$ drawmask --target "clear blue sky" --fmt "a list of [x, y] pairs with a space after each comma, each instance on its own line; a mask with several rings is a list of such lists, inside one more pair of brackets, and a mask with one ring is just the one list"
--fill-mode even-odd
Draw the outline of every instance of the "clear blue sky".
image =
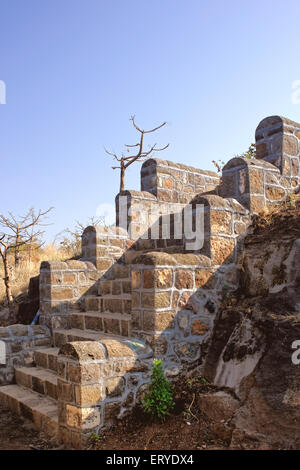
[[[124, 143], [134, 143], [137, 138], [128, 119], [133, 113], [141, 126], [147, 128], [166, 120], [168, 124], [155, 138], [159, 144], [170, 143], [170, 147], [159, 157], [213, 170], [212, 159], [226, 159], [245, 150], [254, 139], [254, 131], [260, 120], [268, 115], [281, 114], [300, 122], [300, 104], [292, 104], [292, 83], [300, 78], [300, 5], [299, 0], [217, 0], [213, 2], [194, 0], [0, 0], [0, 79], [6, 83], [7, 90], [6, 105], [0, 105], [0, 154], [1, 160], [0, 211], [22, 214], [31, 206], [44, 209], [55, 205], [50, 221], [54, 224], [46, 229], [48, 240], [65, 227], [71, 227], [76, 218], [84, 222], [95, 213], [99, 204], [113, 203], [119, 184], [119, 174], [111, 169], [112, 160], [104, 153], [103, 146], [118, 152]], [[126, 179], [127, 189], [139, 189], [139, 165], [130, 167]]]

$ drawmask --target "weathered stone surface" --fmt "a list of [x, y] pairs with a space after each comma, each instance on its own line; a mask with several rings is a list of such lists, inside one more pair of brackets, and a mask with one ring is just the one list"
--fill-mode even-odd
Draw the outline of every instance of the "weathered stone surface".
[[125, 388], [125, 382], [123, 377], [114, 377], [107, 379], [105, 384], [106, 388], [106, 393], [108, 397], [114, 397], [122, 395], [123, 392]]
[[211, 247], [213, 263], [217, 265], [220, 265], [224, 263], [229, 263], [233, 262], [234, 256], [234, 249], [235, 247], [234, 240], [230, 238], [220, 237], [211, 237]]
[[211, 210], [210, 215], [210, 222], [211, 232], [215, 233], [232, 234], [232, 215], [230, 212], [224, 211]]
[[271, 200], [273, 201], [276, 200], [282, 200], [285, 195], [285, 193], [284, 189], [276, 187], [267, 186], [266, 189], [266, 197]]
[[194, 283], [193, 274], [191, 271], [181, 269], [176, 271], [175, 285], [177, 289], [191, 289], [194, 287]]
[[199, 320], [197, 320], [192, 322], [192, 334], [197, 335], [203, 335], [207, 332], [208, 328], [208, 325], [204, 323]]
[[139, 288], [140, 286], [141, 279], [141, 275], [140, 271], [133, 270], [131, 274], [132, 278], [132, 288]]
[[195, 284], [196, 288], [202, 288], [211, 289], [215, 287], [216, 283], [216, 279], [215, 275], [212, 271], [204, 269], [197, 269], [195, 272]]
[[170, 291], [166, 291], [164, 292], [146, 293], [142, 293], [142, 304], [144, 308], [150, 307], [159, 308], [166, 308], [170, 306]]
[[210, 419], [217, 421], [226, 421], [232, 418], [237, 409], [240, 407], [239, 401], [229, 394], [222, 391], [211, 394], [207, 393], [202, 393], [198, 395], [198, 404], [201, 411], [204, 414]]
[[99, 411], [95, 408], [79, 408], [75, 406], [67, 404], [66, 407], [66, 423], [69, 427], [79, 429], [85, 430], [92, 429], [96, 427], [100, 424], [100, 415]]
[[163, 331], [167, 329], [173, 328], [174, 325], [173, 322], [175, 316], [175, 312], [169, 311], [157, 312], [155, 313], [151, 311], [150, 312], [144, 311], [144, 320], [143, 324], [145, 332], [146, 331]]
[[177, 355], [181, 360], [185, 361], [189, 361], [196, 360], [200, 353], [200, 344], [195, 342], [188, 341], [184, 341], [186, 342], [179, 343], [175, 345], [175, 351]]
[[98, 381], [100, 377], [100, 368], [98, 364], [92, 362], [91, 364], [75, 364], [69, 363], [67, 371], [67, 379], [72, 382], [78, 383], [93, 382]]
[[81, 405], [86, 405], [88, 404], [93, 405], [105, 399], [105, 394], [102, 386], [100, 385], [95, 384], [93, 385], [75, 385], [75, 400], [76, 404]]
[[144, 278], [143, 287], [146, 288], [160, 288], [162, 289], [167, 288], [172, 286], [172, 270], [170, 269], [157, 269], [153, 270], [145, 270], [144, 273]]
[[80, 361], [84, 361], [96, 359], [101, 359], [105, 358], [105, 350], [101, 344], [93, 341], [80, 341], [78, 342], [72, 342], [64, 344], [60, 349], [59, 354], [62, 355], [72, 357]]
[[132, 350], [129, 345], [121, 341], [110, 339], [103, 339], [102, 338], [101, 343], [105, 345], [107, 352], [109, 358], [115, 357], [126, 356], [124, 357], [130, 356], [134, 356], [134, 352]]

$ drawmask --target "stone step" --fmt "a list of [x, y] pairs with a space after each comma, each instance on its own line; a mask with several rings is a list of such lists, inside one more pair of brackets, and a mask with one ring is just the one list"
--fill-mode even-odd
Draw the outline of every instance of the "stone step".
[[98, 294], [102, 296], [107, 295], [118, 295], [127, 294], [131, 293], [131, 279], [129, 278], [117, 278], [119, 279], [110, 280], [104, 279], [99, 281]]
[[54, 400], [44, 395], [42, 395], [20, 385], [7, 385], [0, 387], [0, 404], [4, 407], [9, 409], [15, 413], [33, 422], [36, 427], [52, 438], [58, 439], [58, 410], [57, 401]]
[[93, 296], [88, 295], [90, 296], [85, 296], [84, 301], [84, 307], [86, 311], [91, 311], [100, 312], [102, 309], [102, 304], [103, 304], [102, 300], [103, 300], [101, 296], [91, 295]]
[[87, 312], [92, 311], [97, 312], [120, 313], [131, 314], [131, 294], [125, 293], [127, 294], [117, 295], [107, 294], [103, 296], [89, 296], [85, 297], [85, 311]]
[[38, 367], [15, 367], [15, 375], [16, 383], [20, 385], [40, 394], [50, 397], [55, 400], [57, 399], [57, 376], [55, 372]]
[[130, 278], [130, 265], [122, 264], [114, 264], [112, 267], [112, 271], [115, 279], [119, 279]]
[[35, 363], [38, 367], [56, 372], [57, 370], [57, 358], [59, 350], [59, 348], [50, 347], [52, 348], [48, 348], [38, 349], [34, 351], [34, 361]]
[[110, 334], [88, 330], [84, 330], [72, 328], [68, 330], [58, 329], [53, 331], [54, 342], [56, 347], [60, 347], [67, 342], [78, 341], [101, 341], [101, 339], [113, 338], [120, 339], [125, 338], [120, 335]]
[[76, 313], [70, 314], [69, 319], [70, 328], [73, 329], [86, 330], [90, 330], [99, 332], [103, 332], [109, 334], [115, 334], [123, 336], [129, 336], [130, 329], [131, 315], [127, 314], [117, 313], [103, 312], [105, 313], [97, 312], [82, 312], [80, 313]]

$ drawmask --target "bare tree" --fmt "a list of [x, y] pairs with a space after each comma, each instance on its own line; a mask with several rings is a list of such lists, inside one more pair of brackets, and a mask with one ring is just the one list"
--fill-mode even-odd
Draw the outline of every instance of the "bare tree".
[[89, 224], [94, 226], [99, 225], [105, 225], [105, 219], [102, 215], [97, 218], [92, 216], [88, 220], [86, 224], [82, 223], [77, 220], [75, 225], [73, 229], [66, 228], [57, 234], [55, 238], [53, 243], [56, 243], [58, 241], [62, 248], [64, 248], [68, 253], [68, 254], [74, 256], [72, 257], [77, 257], [81, 255], [81, 237], [84, 230]]
[[120, 156], [105, 149], [106, 153], [112, 156], [112, 157], [121, 164], [118, 166], [113, 166], [112, 169], [120, 169], [120, 192], [124, 190], [125, 184], [125, 172], [128, 167], [133, 163], [137, 161], [144, 161], [149, 158], [155, 152], [166, 150], [165, 149], [170, 145], [168, 144], [162, 148], [157, 148], [156, 146], [157, 144], [152, 145], [148, 151], [144, 151], [144, 140], [145, 134], [153, 133], [167, 124], [164, 122], [160, 125], [150, 130], [142, 130], [135, 122], [135, 116], [131, 116], [130, 120], [135, 128], [140, 134], [140, 141], [136, 144], [130, 145], [124, 144], [129, 154], [131, 148], [137, 148], [137, 153], [133, 155], [125, 156], [122, 152], [121, 156]]
[[2, 259], [4, 270], [4, 276], [3, 280], [5, 285], [7, 302], [9, 310], [10, 315], [12, 316], [14, 315], [13, 294], [12, 296], [11, 285], [10, 269], [9, 260], [9, 255], [11, 251], [14, 251], [30, 241], [30, 239], [24, 240], [17, 244], [13, 241], [11, 236], [6, 234], [2, 234], [0, 238], [0, 254]]
[[11, 289], [11, 266], [10, 262], [12, 253], [14, 261], [14, 266], [17, 267], [20, 262], [20, 249], [25, 246], [29, 247], [29, 254], [31, 257], [31, 252], [33, 248], [33, 242], [36, 248], [42, 247], [42, 243], [38, 243], [40, 238], [44, 232], [38, 228], [44, 225], [49, 225], [43, 223], [43, 218], [53, 209], [52, 207], [45, 211], [39, 210], [37, 214], [32, 207], [25, 215], [18, 218], [16, 218], [10, 211], [8, 216], [0, 215], [0, 225], [3, 229], [0, 234], [0, 255], [3, 263], [4, 271], [4, 276], [3, 280], [5, 285], [6, 295], [9, 311], [12, 317], [14, 314], [14, 310], [13, 297]]
[[[0, 215], [0, 226], [4, 228], [5, 235], [8, 235], [11, 242], [11, 250], [14, 251], [14, 264], [16, 268], [20, 262], [20, 247], [26, 244], [29, 246], [29, 257], [30, 259], [34, 242], [37, 241], [44, 232], [36, 228], [47, 225], [43, 221], [44, 217], [54, 208], [51, 207], [45, 211], [39, 210], [36, 214], [33, 208], [30, 208], [25, 215], [17, 218], [10, 211], [8, 216]], [[37, 246], [38, 249], [41, 245]], [[8, 229], [9, 233], [6, 233]]]

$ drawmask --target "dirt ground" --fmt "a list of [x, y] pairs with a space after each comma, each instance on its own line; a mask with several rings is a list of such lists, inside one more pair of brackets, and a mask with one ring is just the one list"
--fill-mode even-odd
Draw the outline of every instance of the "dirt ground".
[[21, 450], [54, 449], [58, 447], [56, 443], [52, 442], [42, 433], [36, 430], [31, 422], [22, 418], [8, 410], [0, 406], [0, 451], [5, 450]]
[[157, 421], [143, 411], [141, 407], [136, 407], [132, 414], [118, 423], [115, 427], [91, 439], [88, 449], [105, 450], [182, 450], [223, 450], [228, 448], [231, 439], [222, 432], [222, 423], [216, 423], [209, 420], [202, 414], [197, 402], [197, 395], [201, 392], [215, 391], [216, 387], [210, 385], [201, 378], [187, 380], [181, 377], [174, 390], [175, 407], [169, 416], [162, 422]]
[[[175, 408], [164, 422], [155, 421], [150, 416], [145, 414], [142, 409], [137, 407], [132, 414], [117, 424], [112, 428], [92, 438], [87, 446], [87, 450], [154, 450], [198, 449], [202, 450], [221, 449], [228, 448], [229, 440], [220, 439], [215, 430], [216, 423], [209, 422], [198, 409], [196, 396], [199, 391], [208, 391], [212, 386], [202, 383], [200, 378], [197, 382], [184, 380], [177, 384], [175, 390]], [[31, 422], [0, 406], [0, 450], [63, 450], [65, 447], [52, 442], [42, 433], [36, 430]]]

